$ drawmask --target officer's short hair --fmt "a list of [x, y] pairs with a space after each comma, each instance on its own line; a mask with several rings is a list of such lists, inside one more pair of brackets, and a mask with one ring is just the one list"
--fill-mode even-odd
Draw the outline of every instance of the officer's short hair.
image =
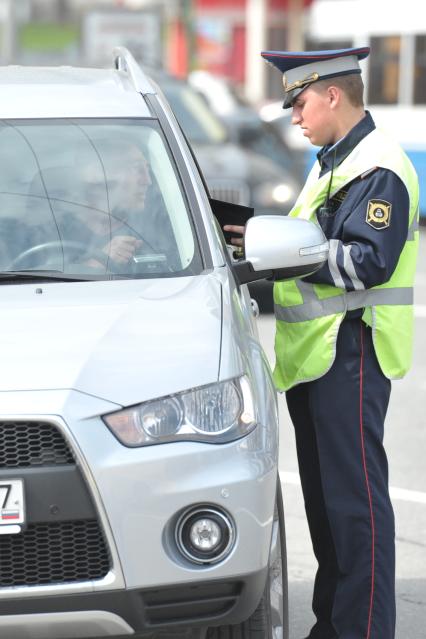
[[318, 88], [321, 92], [331, 86], [335, 86], [341, 89], [346, 95], [351, 105], [355, 107], [364, 107], [364, 101], [363, 97], [364, 89], [364, 85], [360, 74], [351, 74], [347, 75], [338, 76], [318, 81], [309, 85], [313, 88]]

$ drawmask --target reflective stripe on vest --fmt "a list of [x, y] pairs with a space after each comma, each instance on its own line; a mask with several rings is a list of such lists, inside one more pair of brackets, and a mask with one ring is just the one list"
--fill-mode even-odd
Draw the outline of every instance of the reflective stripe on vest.
[[408, 230], [407, 241], [413, 241], [416, 239], [415, 234], [416, 231], [419, 231], [419, 221], [418, 212], [413, 219]]
[[372, 289], [360, 291], [345, 292], [341, 295], [319, 300], [317, 297], [308, 299], [304, 296], [304, 303], [294, 306], [285, 307], [275, 304], [275, 313], [276, 319], [290, 323], [298, 322], [302, 322], [333, 314], [340, 313], [376, 305], [413, 305], [413, 288], [407, 287], [408, 288], [376, 289]]

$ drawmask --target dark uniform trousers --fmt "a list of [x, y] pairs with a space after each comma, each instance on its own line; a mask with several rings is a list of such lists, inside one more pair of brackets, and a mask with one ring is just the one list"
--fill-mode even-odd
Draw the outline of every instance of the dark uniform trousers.
[[344, 319], [339, 331], [336, 358], [330, 370], [318, 380], [297, 385], [287, 392], [287, 403], [295, 429], [300, 474], [309, 528], [318, 565], [313, 596], [313, 609], [318, 620], [308, 637], [314, 639], [393, 639], [395, 630], [395, 568], [394, 517], [388, 491], [388, 465], [383, 445], [384, 421], [390, 394], [390, 381], [382, 374], [375, 355], [370, 328], [358, 319]]

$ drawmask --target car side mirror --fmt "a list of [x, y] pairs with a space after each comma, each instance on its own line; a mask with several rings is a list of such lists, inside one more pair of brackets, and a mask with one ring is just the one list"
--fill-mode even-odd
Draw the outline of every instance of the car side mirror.
[[250, 217], [245, 227], [244, 242], [245, 259], [234, 264], [234, 270], [238, 279], [241, 284], [267, 278], [275, 280], [292, 279], [305, 276], [318, 270], [327, 261], [329, 248], [328, 242], [321, 228], [312, 222], [306, 220], [276, 215]]

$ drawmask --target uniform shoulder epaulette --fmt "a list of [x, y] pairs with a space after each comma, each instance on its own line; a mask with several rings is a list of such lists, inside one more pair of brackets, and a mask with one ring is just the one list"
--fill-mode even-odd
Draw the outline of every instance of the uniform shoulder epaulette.
[[366, 177], [370, 175], [378, 169], [380, 167], [374, 166], [366, 171], [360, 175], [360, 178], [361, 180], [366, 178]]

